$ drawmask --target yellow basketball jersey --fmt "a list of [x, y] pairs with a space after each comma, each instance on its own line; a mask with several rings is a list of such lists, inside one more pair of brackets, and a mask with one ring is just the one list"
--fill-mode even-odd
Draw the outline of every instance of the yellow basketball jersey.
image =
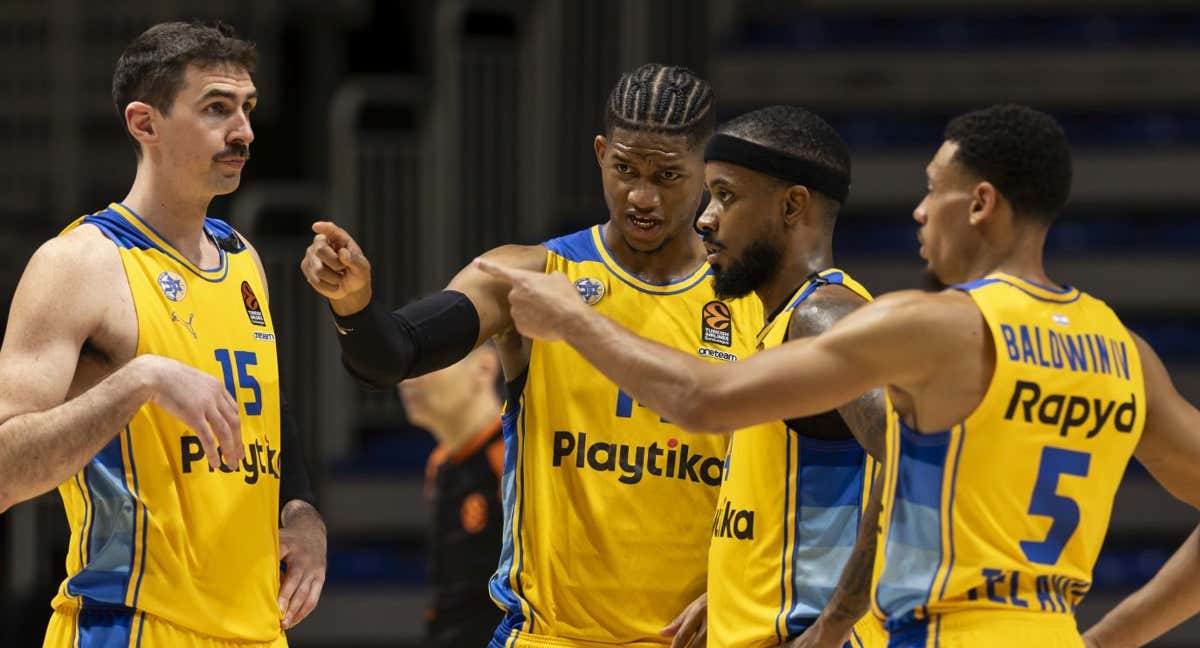
[[74, 222], [67, 230], [87, 223], [100, 229], [119, 249], [136, 310], [138, 330], [137, 353], [167, 356], [220, 378], [240, 405], [242, 438], [247, 447], [243, 463], [229, 469], [211, 470], [195, 433], [151, 402], [138, 410], [123, 431], [78, 473], [59, 487], [71, 529], [66, 578], [52, 604], [56, 610], [111, 609], [119, 619], [112, 627], [92, 629], [94, 645], [116, 645], [127, 636], [139, 636], [134, 613], [150, 614], [181, 627], [216, 638], [266, 642], [280, 637], [278, 530], [280, 458], [278, 373], [274, 330], [258, 268], [232, 229], [223, 222], [207, 219], [204, 228], [211, 239], [224, 241], [220, 264], [207, 270], [192, 264], [132, 211], [117, 204]]
[[[657, 633], [704, 590], [711, 517], [720, 483], [727, 436], [687, 433], [633, 400], [565, 343], [533, 341], [527, 373], [512, 387], [503, 420], [507, 455], [502, 483], [505, 523], [501, 562], [490, 588], [494, 600], [507, 612], [495, 635], [492, 646], [660, 646], [669, 642]], [[547, 272], [565, 272], [591, 307], [637, 333], [690, 354], [719, 361], [736, 361], [752, 349], [753, 335], [762, 322], [758, 299], [716, 300], [706, 263], [685, 279], [664, 285], [646, 283], [620, 267], [605, 248], [600, 225], [548, 242]]]
[[[717, 508], [712, 523], [708, 587], [710, 644], [726, 648], [753, 648], [774, 646], [802, 633], [824, 609], [854, 548], [862, 512], [876, 471], [874, 463], [854, 438], [833, 441], [804, 437], [781, 421], [738, 430], [731, 438]], [[816, 289], [829, 284], [842, 285], [869, 301], [869, 293], [845, 273], [837, 269], [824, 271], [798, 288], [782, 311], [772, 318], [758, 335], [759, 350], [785, 343], [792, 314]], [[879, 634], [877, 622], [867, 633], [871, 639]], [[852, 646], [863, 645], [856, 631]], [[876, 641], [865, 644], [882, 648], [883, 643]], [[839, 416], [834, 411], [821, 416]]]
[[[996, 350], [995, 372], [980, 404], [961, 424], [934, 434], [916, 434], [892, 411], [889, 422], [889, 467], [886, 484], [889, 513], [885, 567], [874, 596], [876, 612], [884, 614], [895, 646], [1015, 645], [1007, 642], [1022, 636], [1025, 645], [1070, 645], [1079, 642], [1072, 613], [1091, 585], [1091, 572], [1107, 530], [1114, 494], [1141, 434], [1145, 417], [1145, 395], [1140, 359], [1130, 334], [1106, 304], [1072, 288], [1052, 289], [1001, 273], [956, 288], [969, 294], [987, 322]], [[996, 643], [979, 643], [990, 636]]]

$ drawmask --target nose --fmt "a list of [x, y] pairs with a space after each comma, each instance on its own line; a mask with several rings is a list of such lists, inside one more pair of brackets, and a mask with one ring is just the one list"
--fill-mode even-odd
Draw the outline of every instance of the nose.
[[248, 146], [254, 141], [255, 137], [250, 121], [249, 114], [243, 111], [239, 111], [236, 123], [227, 138], [227, 144], [238, 143]]
[[715, 201], [710, 198], [709, 203], [697, 219], [695, 223], [695, 228], [698, 233], [716, 233], [718, 229], [719, 223]]
[[926, 199], [924, 199], [914, 208], [913, 215], [913, 219], [919, 224], [923, 225], [926, 223], [927, 219]]
[[639, 212], [644, 213], [655, 212], [661, 205], [661, 195], [658, 188], [654, 183], [644, 179], [636, 180], [634, 188], [628, 193], [628, 201], [631, 206]]

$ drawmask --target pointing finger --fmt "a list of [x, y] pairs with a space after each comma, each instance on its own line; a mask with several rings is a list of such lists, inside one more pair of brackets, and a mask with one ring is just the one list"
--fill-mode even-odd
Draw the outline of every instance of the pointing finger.
[[312, 230], [317, 234], [325, 236], [329, 243], [335, 247], [344, 247], [353, 242], [352, 237], [343, 229], [332, 222], [326, 221], [319, 221], [312, 224]]
[[515, 283], [521, 278], [520, 271], [506, 266], [501, 265], [487, 259], [481, 258], [476, 258], [474, 262], [475, 266], [480, 270], [492, 276], [510, 283]]

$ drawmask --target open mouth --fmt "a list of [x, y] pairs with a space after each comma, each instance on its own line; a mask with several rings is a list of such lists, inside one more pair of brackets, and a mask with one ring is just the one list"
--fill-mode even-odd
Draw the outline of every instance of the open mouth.
[[650, 218], [633, 215], [628, 215], [627, 220], [640, 230], [649, 231], [654, 229], [660, 225], [660, 221]]

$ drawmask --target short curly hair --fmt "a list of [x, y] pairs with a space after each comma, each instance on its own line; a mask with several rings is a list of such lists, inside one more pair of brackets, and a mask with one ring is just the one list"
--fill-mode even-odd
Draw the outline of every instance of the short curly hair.
[[944, 139], [959, 146], [954, 159], [984, 180], [993, 184], [1010, 201], [1016, 216], [1033, 218], [1047, 224], [1052, 223], [1068, 201], [1072, 178], [1072, 162], [1070, 148], [1062, 128], [1052, 116], [1025, 106], [1006, 104], [969, 112], [952, 119], [945, 129]]

